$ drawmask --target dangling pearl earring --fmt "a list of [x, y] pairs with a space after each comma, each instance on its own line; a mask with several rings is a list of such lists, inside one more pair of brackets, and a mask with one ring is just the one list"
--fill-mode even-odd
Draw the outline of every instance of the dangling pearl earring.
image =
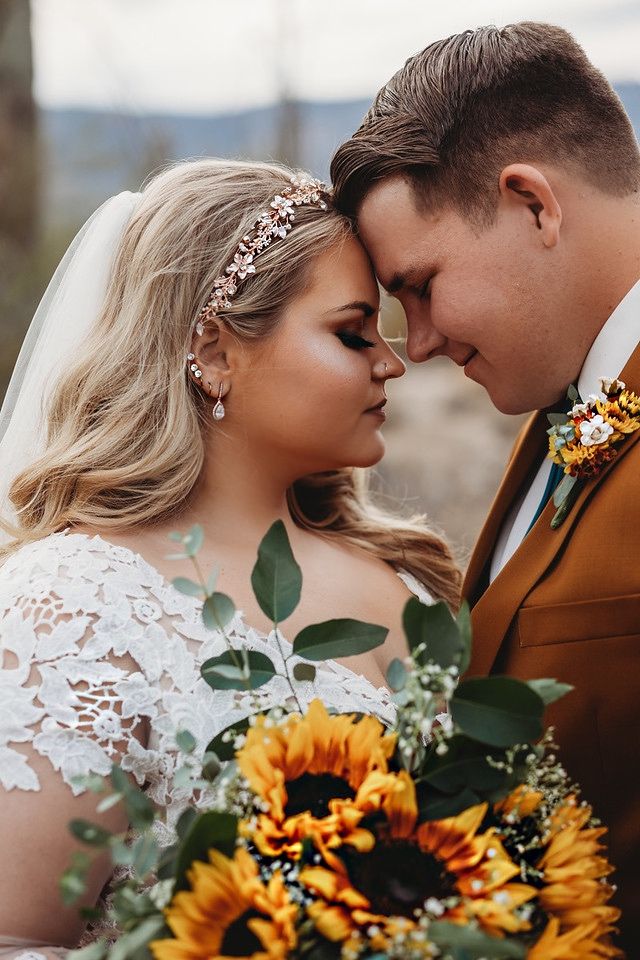
[[222, 402], [222, 398], [223, 384], [221, 380], [219, 387], [218, 395], [217, 400], [212, 410], [212, 415], [214, 420], [218, 421], [223, 419], [225, 415], [225, 408]]

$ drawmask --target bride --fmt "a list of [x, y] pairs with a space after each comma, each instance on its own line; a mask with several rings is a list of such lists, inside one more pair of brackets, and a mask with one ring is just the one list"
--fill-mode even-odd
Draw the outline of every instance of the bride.
[[[174, 734], [188, 728], [201, 751], [217, 732], [251, 711], [243, 693], [210, 690], [198, 673], [202, 661], [221, 652], [222, 637], [203, 628], [200, 600], [178, 593], [170, 581], [193, 573], [187, 560], [169, 559], [168, 533], [201, 524], [206, 538], [198, 560], [206, 571], [219, 566], [218, 589], [232, 596], [239, 610], [230, 627], [233, 641], [278, 658], [289, 642], [271, 631], [253, 596], [249, 582], [258, 543], [275, 520], [283, 520], [305, 581], [300, 606], [282, 629], [290, 640], [305, 625], [332, 617], [352, 617], [389, 626], [387, 643], [368, 654], [322, 664], [314, 681], [300, 684], [303, 703], [317, 696], [336, 708], [393, 715], [383, 676], [391, 658], [405, 655], [400, 613], [409, 596], [458, 604], [460, 576], [446, 545], [419, 521], [401, 521], [369, 503], [360, 470], [381, 460], [386, 382], [404, 373], [403, 363], [378, 333], [379, 293], [367, 255], [321, 185], [273, 164], [205, 160], [180, 164], [152, 179], [141, 194], [122, 194], [103, 205], [75, 239], [40, 306], [19, 360], [0, 420], [0, 504], [6, 536], [0, 551], [0, 844], [4, 869], [0, 877], [0, 954], [59, 956], [80, 940], [85, 921], [59, 901], [58, 880], [77, 847], [66, 825], [74, 818], [87, 818], [117, 832], [128, 828], [118, 807], [96, 815], [96, 798], [73, 781], [78, 774], [106, 774], [115, 760], [167, 811], [170, 827], [190, 798], [171, 784], [178, 753]], [[110, 879], [110, 865], [103, 858], [92, 867], [84, 906], [92, 906]], [[287, 695], [277, 677], [262, 689], [262, 705], [278, 703]]]

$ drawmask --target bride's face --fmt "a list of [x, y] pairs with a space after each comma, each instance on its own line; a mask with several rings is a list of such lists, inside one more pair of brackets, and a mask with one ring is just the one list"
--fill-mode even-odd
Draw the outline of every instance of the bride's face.
[[357, 239], [349, 238], [341, 245], [318, 256], [311, 282], [305, 292], [289, 304], [274, 332], [263, 340], [243, 345], [231, 375], [231, 388], [225, 403], [228, 409], [228, 429], [239, 430], [254, 452], [262, 451], [272, 465], [278, 458], [287, 472], [299, 476], [346, 466], [366, 466], [376, 463], [385, 452], [381, 429], [386, 416], [380, 405], [385, 398], [385, 382], [406, 372], [404, 364], [378, 332], [379, 292], [368, 256]]

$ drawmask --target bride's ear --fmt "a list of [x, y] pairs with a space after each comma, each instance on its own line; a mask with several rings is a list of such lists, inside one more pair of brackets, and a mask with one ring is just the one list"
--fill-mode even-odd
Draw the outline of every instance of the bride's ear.
[[195, 334], [192, 343], [192, 352], [195, 356], [199, 368], [202, 372], [202, 379], [204, 383], [215, 380], [228, 379], [233, 371], [233, 359], [237, 340], [227, 329], [223, 322], [210, 320], [204, 325], [202, 334]]
[[536, 167], [527, 164], [513, 163], [504, 168], [500, 175], [499, 186], [502, 203], [519, 206], [534, 227], [540, 231], [540, 239], [545, 247], [550, 248], [558, 245], [562, 220], [562, 210], [552, 186], [546, 176]]

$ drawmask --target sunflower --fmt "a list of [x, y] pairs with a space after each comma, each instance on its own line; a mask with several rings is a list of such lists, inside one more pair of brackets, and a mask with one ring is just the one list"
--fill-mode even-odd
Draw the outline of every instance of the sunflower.
[[226, 960], [233, 957], [251, 960], [284, 960], [297, 945], [295, 926], [299, 908], [290, 901], [283, 879], [276, 872], [266, 885], [258, 878], [258, 866], [245, 849], [236, 850], [232, 860], [215, 850], [209, 850], [209, 863], [195, 861], [187, 874], [191, 889], [177, 893], [165, 911], [166, 922], [175, 937], [151, 942], [150, 948], [155, 960]]
[[[617, 949], [607, 944], [607, 938], [613, 932], [621, 911], [607, 903], [615, 890], [605, 879], [614, 870], [602, 853], [603, 847], [599, 839], [607, 832], [605, 827], [588, 827], [593, 811], [586, 805], [579, 806], [574, 797], [570, 795], [552, 817], [549, 841], [536, 867], [542, 872], [542, 886], [539, 892], [539, 903], [550, 918], [559, 921], [556, 928], [569, 942], [581, 944], [580, 949], [565, 955], [572, 958], [610, 957], [619, 956]], [[594, 952], [590, 944], [596, 944], [600, 952]]]
[[525, 784], [521, 784], [503, 799], [494, 805], [494, 811], [502, 817], [516, 819], [521, 819], [529, 816], [537, 810], [544, 797], [543, 792], [534, 790]]
[[317, 899], [307, 909], [319, 932], [331, 941], [350, 940], [360, 932], [373, 926], [376, 932], [375, 949], [384, 950], [391, 945], [400, 923], [404, 936], [419, 931], [415, 913], [431, 898], [440, 901], [455, 897], [456, 905], [444, 908], [442, 918], [463, 924], [474, 918], [487, 933], [498, 935], [530, 929], [528, 922], [517, 915], [515, 909], [536, 895], [535, 889], [522, 883], [509, 883], [519, 872], [492, 829], [480, 834], [478, 830], [487, 812], [486, 803], [470, 808], [457, 816], [416, 826], [418, 815], [414, 783], [405, 771], [399, 773], [396, 788], [388, 793], [380, 808], [385, 816], [375, 822], [376, 844], [364, 852], [345, 845], [338, 853], [344, 867], [341, 872], [321, 866], [311, 866], [301, 870], [300, 881]]
[[294, 859], [300, 857], [305, 839], [310, 838], [328, 863], [338, 869], [340, 865], [332, 851], [346, 843], [361, 851], [369, 850], [374, 844], [373, 834], [359, 826], [363, 816], [380, 806], [388, 792], [396, 787], [397, 776], [388, 772], [388, 760], [394, 751], [396, 739], [394, 735], [385, 735], [381, 722], [370, 715], [357, 720], [354, 715], [330, 716], [320, 700], [313, 700], [306, 716], [291, 715], [280, 725], [268, 728], [262, 720], [248, 731], [246, 742], [237, 755], [238, 766], [263, 804], [265, 811], [259, 814], [256, 825], [243, 824], [241, 828], [262, 854], [273, 857], [285, 854]]

